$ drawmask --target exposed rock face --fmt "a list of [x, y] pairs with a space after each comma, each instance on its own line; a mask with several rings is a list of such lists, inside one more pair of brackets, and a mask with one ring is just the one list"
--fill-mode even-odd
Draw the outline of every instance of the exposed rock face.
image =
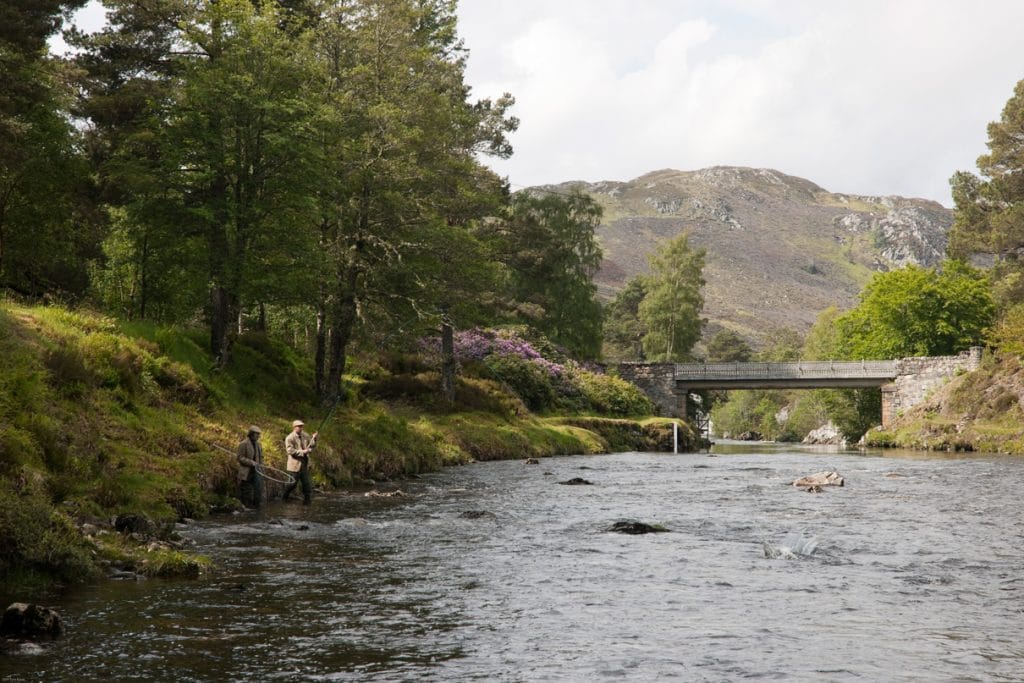
[[846, 443], [845, 439], [834, 424], [830, 421], [817, 429], [813, 430], [803, 439], [802, 443], [807, 444], [818, 444], [841, 445]]
[[648, 270], [647, 257], [663, 241], [688, 230], [691, 245], [707, 249], [705, 299], [710, 335], [724, 325], [756, 343], [775, 326], [806, 332], [820, 311], [831, 305], [849, 307], [873, 272], [913, 263], [928, 266], [938, 263], [945, 251], [947, 233], [952, 222], [951, 211], [932, 201], [891, 196], [877, 197], [830, 193], [810, 181], [767, 169], [716, 167], [689, 172], [670, 170], [655, 171], [628, 182], [565, 183], [552, 189], [578, 188], [592, 195], [606, 210], [598, 235], [606, 256], [596, 279], [601, 295], [611, 298], [631, 277]]

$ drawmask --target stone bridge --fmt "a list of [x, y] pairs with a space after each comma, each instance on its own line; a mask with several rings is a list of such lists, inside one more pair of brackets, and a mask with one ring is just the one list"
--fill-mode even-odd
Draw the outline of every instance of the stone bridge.
[[662, 414], [686, 418], [686, 397], [692, 391], [706, 389], [728, 390], [737, 389], [853, 388], [880, 387], [882, 392], [882, 422], [884, 427], [896, 415], [923, 400], [928, 393], [959, 372], [974, 370], [980, 363], [981, 347], [974, 347], [956, 356], [915, 357], [883, 361], [807, 361], [772, 363], [624, 363], [617, 366], [619, 376], [639, 386], [658, 406]]

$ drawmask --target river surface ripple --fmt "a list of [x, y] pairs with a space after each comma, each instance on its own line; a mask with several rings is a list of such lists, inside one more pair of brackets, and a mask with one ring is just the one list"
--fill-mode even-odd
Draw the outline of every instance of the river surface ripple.
[[[277, 503], [262, 512], [205, 520], [182, 531], [220, 566], [211, 576], [193, 581], [112, 581], [78, 591], [59, 600], [70, 634], [37, 654], [0, 655], [2, 680], [227, 681], [452, 681], [733, 680], [750, 678], [821, 681], [1024, 680], [1024, 530], [1020, 524], [1024, 461], [1016, 458], [866, 455], [760, 444], [716, 447], [716, 456], [634, 453], [478, 464], [453, 468], [401, 485], [409, 497], [371, 498], [359, 493], [320, 495], [311, 508]], [[812, 495], [787, 485], [798, 476], [827, 469], [840, 471], [847, 486]], [[621, 519], [663, 524], [672, 532], [631, 536], [606, 531]], [[769, 560], [765, 548], [795, 543], [814, 553]], [[557, 485], [575, 476], [594, 482], [590, 487]]]

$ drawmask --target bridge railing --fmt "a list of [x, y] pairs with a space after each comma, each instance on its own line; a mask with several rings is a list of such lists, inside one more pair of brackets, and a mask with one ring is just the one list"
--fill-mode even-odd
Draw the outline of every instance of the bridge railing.
[[783, 379], [847, 379], [895, 377], [897, 373], [897, 361], [800, 361], [799, 362], [693, 363], [675, 364], [674, 375], [676, 380]]

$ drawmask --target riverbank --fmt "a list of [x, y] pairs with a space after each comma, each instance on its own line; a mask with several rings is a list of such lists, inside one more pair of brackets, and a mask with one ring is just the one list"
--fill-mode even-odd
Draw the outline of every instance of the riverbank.
[[1024, 455], [1024, 370], [1018, 355], [986, 353], [978, 370], [957, 376], [914, 408], [896, 417], [886, 429], [877, 428], [866, 432], [865, 442], [868, 446], [947, 451], [972, 451]]
[[[345, 400], [321, 426], [323, 412], [310, 398], [312, 371], [294, 351], [259, 334], [244, 335], [236, 342], [233, 362], [226, 371], [216, 371], [198, 332], [118, 321], [98, 315], [55, 307], [27, 307], [4, 303], [0, 308], [0, 467], [0, 542], [7, 550], [0, 559], [0, 579], [8, 591], [92, 579], [114, 571], [154, 575], [193, 575], [206, 570], [206, 560], [192, 556], [174, 533], [173, 522], [241, 508], [236, 494], [236, 465], [230, 453], [252, 423], [262, 428], [266, 462], [284, 468], [283, 440], [296, 416], [322, 432], [313, 467], [315, 486], [329, 489], [399, 478], [473, 461], [672, 448], [672, 421], [639, 415], [627, 419], [588, 415], [535, 415], [507, 385], [477, 377], [460, 378], [455, 406], [438, 405], [431, 388], [437, 376], [421, 370], [405, 375], [388, 373], [364, 358], [354, 362]], [[680, 429], [682, 450], [694, 447], [692, 431]], [[609, 377], [604, 388], [627, 391]], [[270, 485], [269, 496], [280, 496], [280, 486]]]

